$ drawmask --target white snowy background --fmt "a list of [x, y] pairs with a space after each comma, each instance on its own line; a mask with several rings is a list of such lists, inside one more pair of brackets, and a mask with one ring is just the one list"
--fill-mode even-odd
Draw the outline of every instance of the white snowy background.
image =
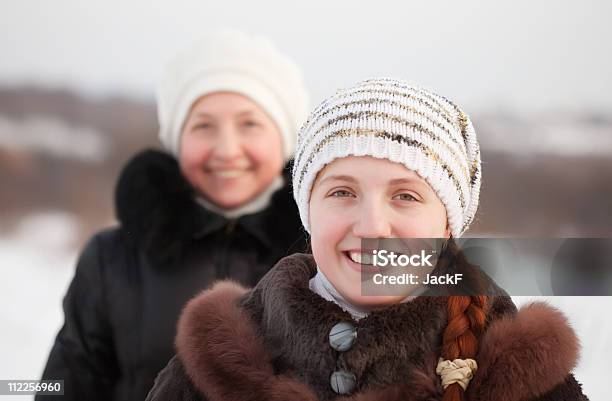
[[[22, 86], [71, 91], [92, 100], [120, 96], [150, 101], [164, 61], [207, 29], [226, 26], [266, 35], [302, 66], [314, 104], [336, 88], [366, 77], [385, 75], [408, 79], [453, 98], [467, 110], [480, 112], [481, 126], [491, 135], [481, 138], [484, 147], [518, 156], [565, 155], [612, 157], [612, 131], [610, 123], [593, 123], [583, 117], [585, 112], [609, 116], [612, 108], [612, 53], [609, 49], [611, 2], [605, 0], [576, 2], [550, 0], [402, 2], [383, 0], [375, 3], [356, 0], [292, 2], [274, 1], [175, 1], [145, 0], [96, 2], [15, 0], [0, 3], [0, 88], [18, 88]], [[62, 323], [61, 301], [74, 272], [79, 247], [85, 240], [82, 234], [102, 227], [83, 227], [76, 212], [52, 206], [33, 210], [7, 229], [0, 213], [0, 379], [38, 379], [57, 331]], [[67, 123], [50, 115], [26, 115], [19, 119], [0, 108], [0, 147], [11, 154], [36, 153], [95, 165], [113, 155], [106, 133], [86, 124]], [[612, 297], [558, 298], [547, 299], [566, 313], [582, 341], [582, 357], [575, 373], [592, 401], [610, 400], [608, 380], [612, 343]], [[15, 190], [0, 181], [0, 191]], [[522, 305], [529, 299], [516, 297], [515, 301]], [[612, 171], [599, 171], [600, 175], [612, 175]], [[499, 119], [500, 112], [513, 118]], [[22, 400], [32, 397], [20, 396], [11, 399]]]

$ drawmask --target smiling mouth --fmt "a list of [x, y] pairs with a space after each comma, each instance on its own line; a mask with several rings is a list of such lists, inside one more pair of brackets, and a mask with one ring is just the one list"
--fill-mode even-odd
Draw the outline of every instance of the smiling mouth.
[[342, 253], [346, 258], [348, 267], [362, 274], [366, 274], [370, 275], [373, 274], [380, 273], [380, 267], [373, 266], [373, 257], [371, 253], [362, 252], [358, 251], [342, 251]]
[[357, 251], [346, 251], [344, 252], [343, 252], [349, 259], [355, 263], [363, 265], [367, 265], [372, 266], [372, 254], [368, 253], [365, 253]]
[[227, 169], [223, 170], [208, 170], [207, 172], [212, 175], [219, 178], [229, 179], [234, 178], [240, 177], [248, 172], [248, 169]]

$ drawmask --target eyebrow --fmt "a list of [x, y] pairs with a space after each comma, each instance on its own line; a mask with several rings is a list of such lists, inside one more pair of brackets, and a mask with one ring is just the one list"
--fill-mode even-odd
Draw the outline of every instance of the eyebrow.
[[194, 117], [211, 118], [215, 117], [211, 114], [202, 112], [199, 112], [195, 114]]
[[331, 175], [326, 177], [320, 181], [320, 185], [327, 181], [332, 180], [345, 181], [353, 183], [357, 183], [357, 181], [354, 177], [346, 175]]
[[[195, 114], [195, 117], [210, 118], [215, 118], [215, 115], [213, 114], [208, 113], [204, 112], [199, 112]], [[237, 116], [241, 117], [240, 116], [250, 115], [254, 113], [254, 110], [243, 110], [245, 111], [238, 112], [237, 115]]]
[[[321, 180], [320, 185], [329, 180], [346, 181], [352, 183], [357, 183], [357, 179], [352, 176], [346, 175], [330, 175]], [[414, 184], [424, 184], [421, 180], [414, 178], [399, 178], [388, 181], [388, 185]]]
[[393, 185], [410, 184], [420, 184], [424, 183], [420, 180], [416, 178], [397, 178], [399, 179], [395, 179], [388, 181], [389, 185]]

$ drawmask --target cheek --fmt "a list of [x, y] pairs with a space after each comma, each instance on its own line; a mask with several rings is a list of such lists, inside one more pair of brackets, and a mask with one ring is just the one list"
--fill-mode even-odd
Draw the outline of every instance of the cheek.
[[195, 136], [191, 134], [186, 133], [181, 136], [181, 146], [180, 159], [185, 161], [187, 164], [191, 164], [196, 160], [200, 158], [204, 148], [206, 147], [204, 141], [198, 140]]
[[397, 225], [397, 230], [399, 237], [408, 238], [439, 238], [444, 236], [447, 223], [446, 212], [444, 206], [435, 204], [424, 208], [413, 214], [402, 219], [402, 224]]
[[196, 138], [192, 135], [186, 134], [188, 135], [183, 135], [181, 145], [180, 153], [179, 157], [181, 166], [185, 170], [198, 169], [202, 168], [210, 156], [212, 148], [210, 144], [206, 141]]
[[313, 227], [311, 227], [311, 238], [313, 247], [313, 251], [315, 248], [322, 250], [331, 249], [335, 248], [335, 246], [342, 238], [342, 232], [337, 224], [333, 224], [326, 222], [325, 223], [321, 222]]
[[312, 253], [318, 266], [325, 274], [328, 279], [338, 288], [343, 288], [343, 282], [346, 282], [346, 278], [342, 272], [341, 261], [342, 256], [339, 252], [339, 248], [345, 243], [345, 239], [350, 236], [351, 228], [351, 221], [348, 217], [329, 205], [315, 205], [310, 206], [310, 225]]
[[334, 250], [337, 244], [342, 238], [342, 226], [341, 222], [333, 218], [328, 207], [316, 202], [312, 202], [310, 208], [309, 217], [310, 221], [311, 241], [313, 253], [319, 264], [324, 265], [323, 258], [327, 259]]
[[312, 234], [311, 239], [312, 254], [319, 268], [337, 289], [339, 282], [343, 282], [338, 278], [338, 268], [339, 266], [338, 255], [336, 251], [337, 246], [341, 239], [333, 225], [329, 224], [322, 224], [316, 229], [311, 229]]
[[315, 256], [315, 258], [323, 256], [326, 252], [327, 247], [325, 246], [330, 244], [330, 240], [334, 235], [332, 226], [326, 222], [325, 217], [320, 215], [317, 210], [312, 210], [311, 208], [310, 221], [315, 223], [310, 225], [312, 251]]
[[245, 140], [242, 145], [245, 154], [250, 160], [252, 164], [263, 171], [272, 171], [276, 173], [283, 167], [284, 161], [282, 146], [282, 142], [275, 135], [271, 135], [252, 139], [254, 140]]

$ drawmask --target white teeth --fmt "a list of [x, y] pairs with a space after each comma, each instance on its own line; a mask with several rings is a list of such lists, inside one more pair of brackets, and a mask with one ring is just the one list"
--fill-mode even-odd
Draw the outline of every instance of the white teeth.
[[360, 264], [364, 264], [371, 265], [372, 263], [372, 256], [369, 254], [362, 254], [361, 252], [351, 251], [350, 250], [349, 255], [350, 259], [354, 262]]
[[239, 176], [243, 174], [245, 170], [217, 170], [212, 173], [222, 178], [234, 178]]

